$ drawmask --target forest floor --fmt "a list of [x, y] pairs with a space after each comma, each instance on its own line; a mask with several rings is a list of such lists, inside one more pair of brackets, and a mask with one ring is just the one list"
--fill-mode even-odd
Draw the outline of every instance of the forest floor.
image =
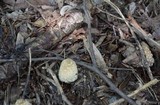
[[160, 105], [160, 85], [159, 81], [160, 77], [160, 0], [2, 0], [0, 3], [0, 105], [129, 105]]

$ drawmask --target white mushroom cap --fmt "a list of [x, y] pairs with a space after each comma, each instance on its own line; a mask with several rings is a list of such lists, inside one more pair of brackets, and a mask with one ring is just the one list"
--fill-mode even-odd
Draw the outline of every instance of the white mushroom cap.
[[16, 105], [32, 105], [28, 100], [24, 99], [18, 99], [15, 104]]
[[63, 60], [61, 63], [58, 75], [60, 80], [61, 81], [66, 83], [70, 83], [75, 81], [78, 77], [78, 71], [77, 66], [75, 62], [76, 61], [71, 60], [73, 59], [68, 58], [68, 59]]

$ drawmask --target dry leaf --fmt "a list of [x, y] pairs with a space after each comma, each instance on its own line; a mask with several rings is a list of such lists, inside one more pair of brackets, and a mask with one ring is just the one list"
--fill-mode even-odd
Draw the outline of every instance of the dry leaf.
[[131, 2], [129, 5], [129, 11], [131, 14], [135, 14], [134, 13], [136, 9], [136, 3], [135, 2]]
[[[96, 62], [99, 68], [103, 69], [104, 71], [108, 73], [108, 77], [111, 78], [112, 76], [113, 75], [109, 73], [108, 69], [103, 57], [100, 52], [97, 48], [94, 43], [92, 43], [95, 57], [96, 58]], [[87, 41], [88, 40], [84, 38], [83, 41], [84, 41], [84, 45], [91, 56], [91, 53], [89, 49], [90, 45], [89, 47], [89, 42]]]
[[108, 47], [107, 48], [109, 52], [111, 52], [115, 51], [118, 47], [118, 45], [116, 44], [109, 43]]
[[133, 52], [132, 54], [127, 56], [122, 62], [133, 66], [136, 67], [142, 67], [143, 66], [138, 55], [137, 56], [137, 52]]
[[[126, 57], [123, 61], [123, 63], [126, 63], [135, 67], [142, 67], [143, 66], [142, 63], [140, 55], [139, 57], [140, 52], [135, 49], [135, 47], [128, 46], [124, 52], [122, 52], [123, 56]], [[141, 42], [141, 45], [143, 49], [145, 57], [146, 57], [147, 63], [146, 61], [147, 65], [152, 66], [153, 66], [154, 60], [153, 55], [149, 48], [149, 47], [145, 42]]]
[[127, 42], [132, 45], [127, 45], [126, 48], [122, 53], [122, 54], [125, 58], [122, 62], [126, 64], [133, 65], [131, 66], [138, 67], [142, 67], [142, 62], [141, 64], [140, 58], [137, 53], [138, 53], [138, 52], [132, 44], [133, 43]]
[[57, 10], [52, 11], [52, 10], [49, 9], [44, 11], [44, 10], [39, 9], [40, 12], [41, 10], [41, 15], [46, 22], [48, 26], [52, 26], [52, 27], [56, 25], [58, 20], [60, 17], [59, 11]]
[[100, 46], [104, 40], [105, 40], [107, 36], [100, 36], [99, 40], [97, 41], [96, 46]]
[[11, 13], [7, 13], [6, 15], [8, 18], [14, 20], [12, 21], [16, 21], [18, 19], [25, 19], [27, 17], [24, 16], [22, 11], [21, 10], [17, 10]]
[[41, 27], [45, 27], [46, 25], [46, 23], [44, 19], [40, 19], [36, 20], [33, 24], [34, 26]]
[[78, 29], [76, 29], [72, 32], [73, 33], [69, 35], [68, 39], [74, 40], [74, 42], [78, 40], [83, 39], [85, 36], [85, 30], [82, 28]]
[[20, 31], [17, 36], [16, 43], [16, 48], [22, 47], [21, 46], [23, 43], [24, 45], [24, 38], [22, 34], [21, 33]]

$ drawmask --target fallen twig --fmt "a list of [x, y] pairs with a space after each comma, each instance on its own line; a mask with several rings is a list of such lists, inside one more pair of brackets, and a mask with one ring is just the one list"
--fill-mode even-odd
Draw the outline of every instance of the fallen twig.
[[[118, 7], [113, 3], [109, 0], [103, 0], [113, 7], [122, 18], [125, 22], [129, 29], [130, 29], [131, 33], [136, 41], [136, 43], [137, 43], [139, 48], [140, 48], [141, 55], [144, 59], [145, 58], [142, 47], [141, 46], [136, 36], [133, 32], [131, 27], [128, 22], [125, 18], [124, 16]], [[149, 76], [152, 81], [153, 77], [153, 76], [149, 66], [147, 64], [146, 68]], [[152, 42], [152, 44], [153, 42], [152, 46], [153, 44], [157, 46], [158, 42], [156, 45], [154, 41], [154, 44], [153, 41], [155, 40], [151, 40], [151, 39], [147, 37], [147, 40]], [[145, 65], [146, 61], [146, 59], [143, 60], [145, 61], [142, 60], [143, 65]], [[143, 31], [140, 27], [138, 28], [142, 30], [139, 30], [143, 33], [146, 33], [141, 31]], [[133, 27], [136, 28], [138, 27]], [[160, 49], [160, 46], [159, 47]]]
[[[87, 37], [87, 41], [86, 39], [82, 39], [84, 40], [84, 44], [86, 47], [86, 43], [89, 47], [87, 49], [90, 55], [92, 62], [95, 67], [97, 67], [97, 66], [107, 73], [108, 77], [111, 78], [112, 78], [112, 74], [110, 73], [109, 72], [107, 67], [105, 62], [103, 60], [103, 63], [105, 63], [105, 67], [100, 67], [99, 63], [101, 63], [102, 63], [102, 62], [98, 62], [100, 61], [97, 59], [95, 48], [97, 47], [95, 47], [93, 41], [92, 43], [91, 29], [91, 16], [87, 7], [86, 6], [86, 0], [83, 0], [83, 9], [85, 13], [86, 23], [87, 21], [88, 26], [87, 30], [88, 34]], [[100, 55], [100, 52], [99, 53]]]
[[92, 43], [91, 29], [91, 16], [87, 7], [86, 6], [86, 0], [83, 0], [83, 9], [85, 13], [86, 22], [88, 26], [87, 31], [87, 35], [88, 33], [87, 38], [87, 39], [89, 43], [90, 56], [93, 64], [96, 66], [97, 66], [96, 59], [93, 48], [93, 43], [92, 45], [93, 41]]
[[56, 75], [54, 74], [51, 68], [52, 68], [55, 63], [54, 61], [47, 69], [48, 73], [49, 72], [53, 79], [55, 83], [57, 88], [59, 91], [62, 97], [63, 101], [65, 101], [68, 105], [72, 105], [72, 104], [65, 95], [61, 86]]
[[[152, 87], [150, 86], [157, 84], [160, 80], [156, 79], [154, 79], [149, 82], [145, 84], [141, 87], [140, 87], [136, 90], [132, 92], [132, 93], [128, 95], [128, 97], [132, 97], [142, 91], [148, 88], [148, 87]], [[120, 99], [116, 101], [115, 102], [110, 104], [111, 105], [117, 105], [123, 102], [124, 100], [125, 99]]]
[[[77, 61], [75, 60], [78, 65], [85, 67], [91, 71], [99, 75], [102, 80], [107, 84], [109, 85], [112, 90], [116, 92], [116, 93], [122, 97], [128, 102], [132, 105], [137, 105], [135, 102], [126, 95], [114, 85], [110, 79], [105, 76], [107, 75], [105, 75], [100, 71], [102, 70], [100, 70], [96, 67], [92, 65], [91, 65], [88, 63], [83, 62], [81, 61]], [[52, 60], [61, 60], [62, 62], [63, 58], [59, 57], [45, 57], [43, 58], [32, 58], [32, 61], [37, 61]], [[0, 59], [0, 61], [10, 61], [11, 62], [16, 60], [14, 59], [8, 59], [10, 60], [4, 59]], [[27, 61], [27, 59], [22, 59], [22, 61]]]
[[156, 48], [160, 53], [160, 44], [152, 39], [148, 34], [147, 36], [147, 33], [140, 27], [136, 21], [137, 20], [135, 20], [131, 17], [129, 17], [131, 21], [130, 22], [133, 27], [132, 28], [135, 32], [135, 34], [136, 32], [138, 36], [144, 40], [146, 40], [149, 45], [154, 48]]
[[24, 89], [22, 96], [23, 99], [25, 96], [25, 95], [27, 88], [30, 78], [31, 66], [32, 59], [31, 54], [31, 49], [29, 47], [29, 64], [27, 77]]
[[[136, 35], [134, 35], [134, 38], [135, 38], [136, 42], [137, 42], [141, 53], [141, 56], [142, 56], [142, 63], [143, 65], [145, 67], [150, 78], [152, 80], [154, 77], [153, 77], [151, 69], [150, 69], [149, 65], [147, 64], [147, 61], [145, 55], [144, 55], [144, 51], [143, 51], [141, 44], [139, 42], [137, 38]], [[144, 37], [148, 37], [148, 35], [146, 33], [138, 24], [136, 21], [133, 17], [129, 16], [129, 19], [130, 19], [131, 23], [133, 25], [134, 29], [138, 29], [134, 31], [138, 34], [139, 33], [138, 31], [142, 32], [143, 35]], [[149, 42], [148, 44], [150, 44]], [[135, 34], [133, 33], [133, 34]], [[138, 32], [138, 33], [137, 32]]]

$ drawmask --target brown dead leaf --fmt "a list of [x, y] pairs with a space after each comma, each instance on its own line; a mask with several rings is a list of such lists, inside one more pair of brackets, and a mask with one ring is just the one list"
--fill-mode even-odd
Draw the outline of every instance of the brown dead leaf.
[[[108, 77], [111, 78], [112, 78], [112, 74], [110, 73], [109, 72], [107, 66], [107, 64], [106, 64], [102, 55], [95, 45], [96, 44], [92, 43], [93, 45], [94, 54], [96, 59], [96, 62], [99, 68], [103, 69], [107, 74], [108, 72]], [[83, 40], [85, 48], [86, 48], [90, 55], [91, 55], [91, 53], [89, 49], [89, 41], [88, 43], [87, 39], [84, 38]]]
[[69, 39], [74, 39], [72, 40], [76, 41], [80, 39], [83, 39], [85, 37], [85, 33], [86, 33], [84, 29], [82, 28], [78, 29], [75, 29], [71, 35], [70, 34]]
[[129, 18], [132, 25], [142, 32], [143, 35], [148, 35], [146, 34], [147, 32], [146, 31], [141, 28], [141, 27], [133, 17], [129, 16], [127, 17]]

